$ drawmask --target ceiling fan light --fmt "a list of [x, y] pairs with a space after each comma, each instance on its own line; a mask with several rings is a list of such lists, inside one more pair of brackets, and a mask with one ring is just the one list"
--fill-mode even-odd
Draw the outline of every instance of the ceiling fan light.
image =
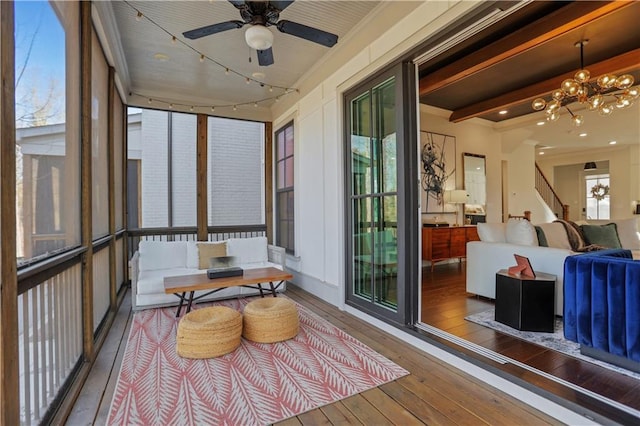
[[245, 39], [248, 45], [252, 48], [256, 50], [264, 50], [268, 49], [272, 46], [273, 42], [273, 33], [267, 28], [262, 25], [257, 24], [251, 26], [246, 30], [245, 35]]
[[540, 98], [536, 98], [532, 103], [532, 107], [534, 110], [539, 111], [545, 108], [546, 106], [546, 102], [544, 99]]
[[597, 79], [597, 83], [601, 88], [606, 89], [613, 87], [617, 78], [615, 75], [611, 74], [606, 74], [601, 76]]
[[615, 86], [619, 89], [626, 89], [632, 86], [634, 82], [634, 78], [633, 76], [629, 74], [624, 74], [626, 75], [619, 76], [615, 81]]
[[589, 71], [585, 69], [581, 69], [574, 75], [574, 79], [578, 82], [581, 83], [585, 83], [589, 81], [590, 77], [590, 73]]
[[571, 96], [576, 96], [580, 88], [580, 84], [575, 80], [573, 79], [565, 79], [561, 84], [561, 88], [565, 93], [566, 95]]

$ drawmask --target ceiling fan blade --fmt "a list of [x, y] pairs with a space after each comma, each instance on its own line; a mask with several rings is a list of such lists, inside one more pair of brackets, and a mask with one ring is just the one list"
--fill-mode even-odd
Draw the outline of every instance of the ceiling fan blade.
[[197, 39], [206, 36], [214, 34], [233, 29], [241, 28], [245, 23], [241, 21], [233, 20], [235, 21], [228, 21], [215, 24], [184, 32], [183, 35], [185, 38], [192, 39]]
[[242, 9], [247, 6], [246, 2], [243, 0], [228, 0], [232, 5], [239, 9]]
[[289, 0], [287, 1], [284, 0], [280, 1], [269, 1], [270, 6], [271, 5], [280, 11], [282, 11], [292, 4], [294, 0]]
[[271, 46], [270, 48], [263, 50], [257, 50], [257, 54], [258, 60], [260, 66], [268, 66], [274, 64], [273, 53]]
[[323, 45], [327, 47], [331, 47], [337, 43], [338, 36], [318, 29], [294, 22], [285, 20], [281, 20], [277, 23], [277, 27], [281, 32], [295, 36]]

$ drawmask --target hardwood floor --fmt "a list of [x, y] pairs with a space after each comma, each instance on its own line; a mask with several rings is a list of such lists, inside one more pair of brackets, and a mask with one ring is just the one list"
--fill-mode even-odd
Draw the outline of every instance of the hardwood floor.
[[533, 367], [636, 410], [640, 410], [640, 380], [610, 370], [510, 336], [471, 322], [464, 320], [466, 316], [486, 310], [494, 306], [492, 301], [466, 293], [465, 274], [464, 263], [460, 264], [437, 264], [432, 273], [429, 268], [423, 268], [422, 293], [422, 321], [461, 338]]
[[[450, 424], [473, 425], [542, 425], [561, 424], [556, 419], [536, 409], [424, 352], [417, 350], [403, 341], [291, 285], [289, 285], [286, 295], [408, 370], [411, 374], [395, 381], [334, 403], [283, 421], [278, 425], [342, 425], [346, 424], [379, 425]], [[129, 298], [127, 294], [117, 317], [87, 381], [66, 424], [73, 425], [105, 424], [114, 390], [132, 318]], [[442, 317], [451, 316], [455, 309], [452, 305], [452, 310], [443, 310]], [[477, 304], [471, 298], [469, 304]]]

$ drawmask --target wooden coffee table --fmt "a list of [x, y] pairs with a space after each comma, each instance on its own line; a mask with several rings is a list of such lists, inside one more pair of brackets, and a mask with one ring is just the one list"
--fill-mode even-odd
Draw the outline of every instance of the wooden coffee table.
[[[276, 289], [285, 281], [293, 278], [293, 275], [272, 267], [266, 267], [264, 268], [247, 269], [243, 271], [243, 275], [209, 279], [206, 273], [178, 276], [164, 277], [164, 283], [165, 293], [175, 295], [181, 300], [177, 310], [176, 317], [180, 316], [181, 311], [185, 301], [187, 304], [186, 313], [190, 312], [193, 302], [211, 294], [229, 287], [237, 286], [258, 289], [262, 298], [264, 295], [264, 290], [261, 284], [268, 282], [273, 296], [277, 298]], [[194, 298], [194, 293], [201, 290], [211, 290], [206, 293]]]

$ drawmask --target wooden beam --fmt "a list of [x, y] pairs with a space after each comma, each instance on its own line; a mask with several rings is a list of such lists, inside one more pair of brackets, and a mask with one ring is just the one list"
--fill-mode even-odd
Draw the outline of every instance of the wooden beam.
[[273, 196], [274, 192], [273, 177], [273, 122], [266, 122], [265, 125], [265, 177], [265, 209], [266, 235], [270, 244], [275, 244], [274, 235], [273, 210]]
[[[452, 122], [458, 122], [492, 112], [511, 107], [534, 99], [538, 97], [544, 97], [549, 95], [551, 91], [559, 88], [562, 81], [567, 78], [573, 78], [576, 70], [572, 71], [499, 96], [494, 98], [485, 100], [456, 110], [452, 113], [449, 120]], [[640, 49], [634, 50], [600, 62], [590, 65], [588, 68], [594, 81], [600, 76], [606, 73], [620, 74], [632, 71], [640, 66]]]
[[86, 248], [82, 266], [82, 311], [83, 333], [83, 356], [85, 361], [92, 362], [94, 358], [93, 295], [93, 256], [92, 233], [92, 122], [91, 114], [92, 102], [92, 36], [91, 3], [83, 0], [80, 4], [80, 55], [81, 77], [81, 120], [80, 124], [81, 132], [81, 242]]
[[2, 252], [0, 259], [0, 349], [0, 400], [2, 404], [0, 411], [0, 425], [15, 425], [20, 424], [19, 354], [17, 285], [16, 244], [16, 204], [15, 105], [15, 51], [14, 28], [14, 2], [2, 1], [0, 5], [0, 73], [1, 79], [0, 114], [0, 182], [0, 241]]
[[115, 69], [110, 66], [108, 70], [107, 127], [107, 152], [108, 174], [108, 209], [109, 213], [108, 220], [109, 234], [112, 237], [109, 244], [109, 279], [110, 311], [115, 314], [117, 310], [116, 265], [116, 248], [115, 195], [115, 150], [114, 129], [115, 77]]
[[552, 13], [473, 53], [420, 79], [419, 96], [421, 97], [452, 84], [527, 51], [625, 7], [631, 6], [634, 2], [619, 1], [609, 2], [602, 6], [602, 2], [590, 2], [576, 1]]
[[197, 162], [196, 166], [197, 180], [197, 241], [208, 241], [208, 225], [207, 202], [208, 193], [207, 170], [208, 148], [207, 140], [208, 128], [208, 116], [204, 114], [197, 114]]

